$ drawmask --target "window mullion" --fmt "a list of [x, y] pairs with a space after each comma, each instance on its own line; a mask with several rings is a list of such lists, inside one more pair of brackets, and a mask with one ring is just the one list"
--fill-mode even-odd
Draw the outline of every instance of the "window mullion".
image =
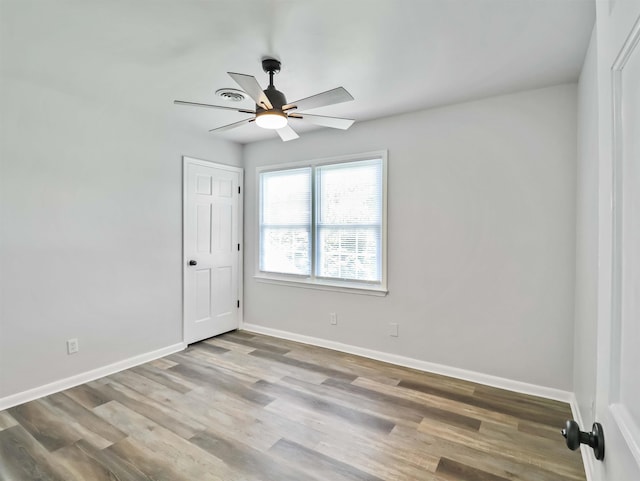
[[310, 238], [311, 250], [310, 254], [311, 260], [311, 278], [315, 280], [316, 278], [316, 272], [317, 254], [316, 250], [317, 242], [316, 238], [317, 234], [316, 221], [317, 215], [316, 211], [318, 203], [316, 197], [317, 193], [316, 184], [316, 168], [314, 165], [311, 170], [311, 227]]

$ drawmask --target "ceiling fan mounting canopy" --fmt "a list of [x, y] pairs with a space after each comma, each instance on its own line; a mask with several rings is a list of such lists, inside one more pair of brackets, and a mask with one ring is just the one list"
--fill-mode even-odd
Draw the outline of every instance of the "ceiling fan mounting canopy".
[[264, 58], [262, 61], [262, 67], [264, 72], [269, 74], [273, 73], [276, 74], [280, 72], [281, 66], [281, 61], [271, 58]]
[[283, 141], [293, 140], [299, 137], [289, 124], [289, 119], [303, 120], [317, 125], [346, 130], [353, 124], [354, 120], [307, 114], [298, 110], [311, 109], [331, 105], [353, 100], [352, 96], [341, 86], [288, 104], [284, 93], [276, 89], [273, 83], [273, 76], [281, 71], [281, 62], [273, 58], [263, 58], [262, 63], [263, 71], [269, 75], [269, 86], [263, 90], [255, 77], [244, 74], [228, 72], [245, 93], [254, 100], [256, 106], [254, 111], [246, 109], [237, 109], [230, 107], [175, 100], [175, 104], [219, 109], [234, 110], [241, 113], [253, 114], [254, 117], [210, 130], [210, 132], [218, 132], [233, 129], [254, 121], [259, 127], [275, 130]]

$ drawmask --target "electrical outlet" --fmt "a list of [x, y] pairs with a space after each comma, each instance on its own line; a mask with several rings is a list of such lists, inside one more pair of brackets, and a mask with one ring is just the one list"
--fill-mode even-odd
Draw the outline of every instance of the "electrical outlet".
[[337, 314], [333, 312], [331, 313], [329, 313], [329, 318], [331, 326], [332, 325], [337, 325]]
[[67, 348], [68, 354], [73, 354], [78, 352], [79, 350], [79, 343], [77, 338], [72, 338], [74, 339], [68, 339], [67, 342]]
[[399, 333], [398, 326], [399, 328], [398, 323], [390, 323], [389, 326], [389, 335], [392, 337], [398, 337]]

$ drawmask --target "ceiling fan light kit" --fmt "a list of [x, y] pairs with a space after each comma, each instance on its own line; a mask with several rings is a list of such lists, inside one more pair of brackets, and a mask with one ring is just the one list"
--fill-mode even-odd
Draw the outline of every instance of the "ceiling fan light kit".
[[261, 112], [257, 112], [255, 122], [260, 128], [276, 130], [284, 127], [288, 124], [288, 120], [287, 116], [283, 112], [273, 111], [265, 111]]
[[237, 109], [230, 107], [176, 100], [174, 104], [181, 105], [232, 110], [242, 113], [254, 114], [254, 117], [209, 130], [212, 132], [218, 132], [233, 129], [254, 121], [259, 127], [276, 131], [283, 141], [293, 140], [299, 137], [289, 124], [289, 119], [303, 120], [316, 125], [347, 130], [355, 120], [307, 114], [298, 111], [302, 109], [312, 109], [353, 100], [352, 96], [344, 88], [340, 87], [287, 104], [285, 95], [274, 87], [273, 78], [280, 70], [281, 62], [272, 58], [264, 58], [262, 62], [262, 68], [269, 76], [269, 85], [264, 91], [253, 76], [238, 73], [228, 72], [231, 77], [241, 88], [243, 93], [252, 98], [256, 104], [255, 110]]

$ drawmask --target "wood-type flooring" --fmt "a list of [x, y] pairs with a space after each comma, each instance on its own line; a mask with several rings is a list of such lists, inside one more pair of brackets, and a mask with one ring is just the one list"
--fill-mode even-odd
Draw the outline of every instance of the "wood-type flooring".
[[409, 369], [351, 355], [238, 330], [191, 346], [185, 351], [0, 412], [0, 480], [5, 481], [347, 481], [501, 481], [505, 480], [544, 481], [586, 480], [579, 453], [567, 450], [559, 431], [571, 414], [566, 404]]

